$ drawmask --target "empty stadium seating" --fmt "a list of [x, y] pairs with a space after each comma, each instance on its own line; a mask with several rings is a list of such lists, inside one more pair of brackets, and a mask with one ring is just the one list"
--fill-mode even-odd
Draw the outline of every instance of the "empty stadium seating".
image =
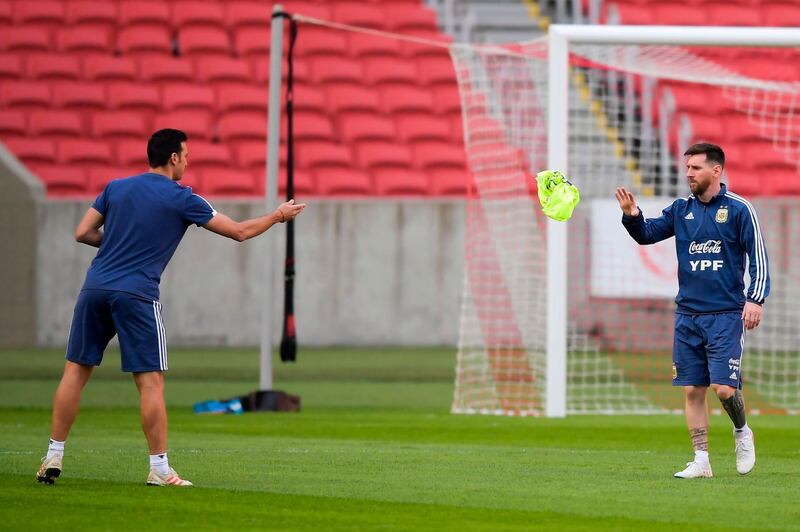
[[[0, 141], [41, 176], [52, 196], [95, 195], [111, 180], [146, 168], [145, 140], [153, 129], [168, 127], [184, 129], [190, 136], [190, 162], [186, 182], [202, 192], [219, 196], [263, 195], [266, 151], [271, 2], [259, 0], [36, 0], [0, 0]], [[312, 24], [301, 24], [295, 54], [295, 97], [296, 192], [305, 194], [358, 196], [381, 195], [458, 195], [466, 192], [466, 171], [460, 120], [460, 100], [447, 48], [406, 42], [380, 35], [336, 30]], [[347, 24], [418, 36], [448, 44], [452, 39], [438, 31], [435, 11], [418, 0], [383, 2], [288, 0], [281, 3], [291, 12]], [[285, 188], [285, 143], [281, 140], [279, 187]], [[286, 116], [282, 115], [282, 131], [285, 136]]]
[[[744, 195], [800, 194], [800, 175], [795, 164], [787, 162], [785, 155], [775, 148], [772, 141], [735, 104], [732, 98], [723, 96], [721, 89], [703, 85], [669, 81], [659, 83], [653, 109], [654, 115], [658, 119], [658, 101], [667, 93], [673, 98], [678, 119], [672, 126], [670, 137], [676, 154], [680, 154], [680, 147], [674, 146], [675, 132], [683, 122], [689, 122], [690, 142], [705, 140], [719, 143], [726, 151], [726, 171], [736, 191]], [[720, 25], [731, 26], [800, 26], [800, 4], [783, 0], [694, 0], [687, 2], [652, 0], [611, 0], [603, 3], [603, 20], [614, 23], [631, 24]], [[796, 66], [800, 55], [796, 49], [719, 48], [711, 50], [694, 47], [691, 51], [738, 73], [758, 78], [795, 83], [800, 82], [800, 70]]]

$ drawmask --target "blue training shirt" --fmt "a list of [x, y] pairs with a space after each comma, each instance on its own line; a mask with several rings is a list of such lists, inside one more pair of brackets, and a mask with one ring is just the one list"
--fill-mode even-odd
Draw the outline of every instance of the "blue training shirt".
[[[762, 305], [770, 292], [770, 284], [767, 253], [756, 212], [750, 203], [727, 189], [722, 183], [720, 193], [704, 204], [693, 195], [675, 200], [658, 218], [646, 219], [640, 209], [639, 216], [631, 217], [623, 214], [622, 224], [638, 244], [652, 244], [674, 236], [678, 262], [679, 291], [676, 300], [678, 313], [695, 314], [741, 311], [746, 299]], [[750, 282], [745, 293], [744, 274], [748, 260]]]
[[104, 216], [104, 233], [99, 250], [88, 270], [83, 288], [124, 291], [153, 300], [159, 300], [160, 277], [190, 224], [205, 225], [217, 213], [205, 199], [163, 175], [154, 173], [145, 173], [139, 175], [111, 181], [91, 206]]

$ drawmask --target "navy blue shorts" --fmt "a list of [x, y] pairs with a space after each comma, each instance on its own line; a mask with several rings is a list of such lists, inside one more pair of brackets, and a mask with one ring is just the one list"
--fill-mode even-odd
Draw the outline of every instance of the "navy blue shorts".
[[698, 315], [676, 314], [673, 350], [673, 386], [708, 386], [712, 384], [722, 384], [741, 389], [741, 360], [743, 352], [745, 333], [744, 325], [740, 312]]
[[102, 360], [104, 351], [111, 339], [118, 334], [121, 353], [121, 369], [125, 372], [143, 372], [168, 370], [165, 332], [161, 315], [161, 304], [126, 292], [94, 289], [84, 289], [80, 293], [76, 302], [66, 355], [67, 360], [84, 365], [99, 366]]

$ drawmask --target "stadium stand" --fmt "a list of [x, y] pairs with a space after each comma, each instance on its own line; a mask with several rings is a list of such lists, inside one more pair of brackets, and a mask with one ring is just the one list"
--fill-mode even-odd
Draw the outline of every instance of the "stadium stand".
[[[678, 128], [689, 133], [688, 143], [704, 140], [721, 144], [728, 152], [726, 172], [735, 183], [736, 190], [749, 196], [787, 194], [799, 188], [792, 183], [799, 181], [796, 168], [780, 163], [781, 157], [768, 139], [749, 123], [747, 118], [732, 107], [729, 99], [722, 97], [720, 88], [677, 82], [662, 82], [656, 91], [657, 97], [653, 103], [653, 115], [658, 121], [659, 109], [658, 103], [667, 92], [674, 99], [676, 120], [670, 131], [670, 146], [677, 158], [682, 150], [676, 141]], [[655, 0], [615, 0], [603, 2], [601, 21], [614, 24], [645, 24], [756, 26], [800, 26], [800, 4], [781, 0], [723, 2], [719, 0], [698, 0], [691, 2], [666, 2]], [[800, 57], [800, 52], [792, 49], [772, 50], [767, 51], [734, 47], [709, 50], [693, 48], [693, 52], [732, 71], [755, 78], [794, 83], [800, 82], [800, 70], [796, 66]], [[761, 172], [754, 172], [754, 168], [765, 168], [765, 164], [772, 165], [766, 178]]]
[[[271, 2], [204, 0], [155, 1], [45, 0], [34, 2], [0, 0], [0, 63], [0, 137], [21, 160], [39, 170], [51, 196], [94, 195], [115, 173], [139, 170], [147, 162], [141, 144], [153, 128], [174, 127], [185, 129], [192, 139], [190, 173], [199, 191], [221, 196], [263, 194], [263, 172], [266, 156], [266, 119]], [[296, 190], [319, 195], [447, 195], [463, 193], [466, 181], [459, 99], [453, 68], [446, 49], [302, 23], [297, 43], [295, 69], [295, 135], [298, 172], [303, 180]], [[436, 12], [418, 0], [366, 4], [354, 1], [320, 2], [286, 0], [283, 4], [287, 10], [338, 22], [448, 42], [453, 40], [439, 30]], [[420, 143], [437, 142], [438, 160], [432, 154], [416, 161]], [[281, 153], [281, 187], [285, 186], [285, 153]]]

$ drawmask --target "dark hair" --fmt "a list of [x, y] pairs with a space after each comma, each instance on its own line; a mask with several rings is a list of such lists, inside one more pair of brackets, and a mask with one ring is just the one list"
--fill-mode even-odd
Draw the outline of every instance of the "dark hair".
[[187, 135], [182, 131], [174, 129], [161, 129], [152, 134], [147, 145], [147, 153], [149, 164], [151, 168], [157, 168], [166, 165], [173, 153], [180, 154], [182, 150], [181, 143], [188, 140]]
[[691, 146], [684, 152], [684, 156], [688, 156], [700, 154], [706, 154], [706, 161], [718, 164], [724, 167], [725, 165], [725, 155], [722, 148], [714, 144], [708, 143], [698, 143]]

